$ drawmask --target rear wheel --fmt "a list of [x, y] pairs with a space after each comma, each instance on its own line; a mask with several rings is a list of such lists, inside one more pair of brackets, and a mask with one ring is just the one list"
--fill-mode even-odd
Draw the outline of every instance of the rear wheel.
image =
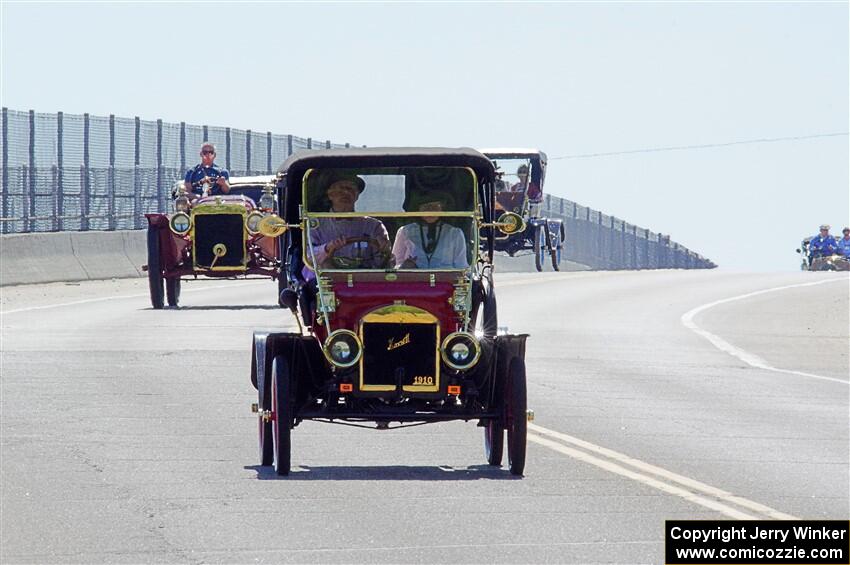
[[292, 389], [292, 382], [286, 357], [278, 355], [272, 360], [272, 390], [271, 399], [273, 406], [272, 434], [273, 438], [273, 455], [275, 471], [279, 475], [288, 475], [290, 471], [291, 459], [291, 430], [293, 417], [292, 402], [294, 397]]
[[527, 428], [527, 398], [525, 364], [521, 358], [516, 357], [511, 361], [508, 374], [507, 393], [505, 397], [506, 407], [506, 421], [509, 467], [511, 475], [523, 476], [526, 456]]
[[159, 229], [149, 225], [147, 236], [148, 266], [148, 276], [151, 304], [154, 309], [162, 309], [164, 306], [164, 301], [163, 278], [161, 269]]
[[165, 281], [167, 301], [168, 305], [174, 307], [178, 306], [181, 289], [181, 278], [167, 278]]

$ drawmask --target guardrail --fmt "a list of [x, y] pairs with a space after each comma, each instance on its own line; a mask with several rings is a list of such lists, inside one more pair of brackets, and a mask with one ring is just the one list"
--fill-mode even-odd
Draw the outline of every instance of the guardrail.
[[[167, 210], [172, 182], [183, 177], [204, 140], [217, 145], [219, 162], [234, 176], [271, 173], [279, 162], [300, 149], [349, 147], [326, 140], [317, 143], [310, 138], [213, 126], [100, 116], [24, 112], [3, 108], [0, 148], [2, 155], [2, 203], [0, 230], [4, 234], [43, 232], [135, 230], [145, 227], [143, 214]], [[663, 236], [562, 198], [547, 195], [543, 204], [544, 215], [564, 219], [566, 231], [565, 258], [598, 269], [713, 268], [715, 263]]]

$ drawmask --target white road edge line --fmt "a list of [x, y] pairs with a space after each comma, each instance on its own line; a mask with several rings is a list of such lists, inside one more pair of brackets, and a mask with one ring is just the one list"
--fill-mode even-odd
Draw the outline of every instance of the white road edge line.
[[[551, 448], [550, 441], [539, 436], [547, 436], [587, 451], [583, 451], [555, 444], [565, 448], [556, 450], [600, 467], [694, 502], [721, 512], [736, 519], [757, 519], [749, 514], [742, 512], [729, 505], [735, 505], [760, 514], [772, 519], [785, 520], [797, 520], [798, 518], [754, 501], [738, 496], [723, 490], [645, 462], [621, 453], [563, 433], [554, 431], [538, 425], [529, 423], [528, 430], [540, 435], [529, 434], [529, 439]], [[595, 455], [613, 460], [648, 474], [642, 474], [628, 469], [610, 461], [598, 458]], [[704, 504], [706, 499], [692, 491], [714, 498], [711, 506]], [[660, 488], [656, 483], [665, 484], [666, 488]], [[728, 511], [719, 510], [719, 505]], [[681, 488], [669, 483], [677, 483]], [[655, 475], [656, 479], [648, 475]]]
[[742, 300], [756, 296], [794, 288], [806, 287], [836, 282], [848, 282], [849, 278], [836, 278], [826, 280], [776, 287], [753, 292], [716, 301], [699, 306], [687, 312], [681, 316], [681, 323], [687, 328], [704, 338], [721, 351], [733, 356], [753, 367], [776, 372], [835, 382], [850, 386], [850, 382], [840, 379], [799, 371], [774, 367], [760, 357], [733, 345], [718, 336], [699, 327], [693, 320], [696, 315], [715, 306], [736, 301]]
[[[121, 295], [93, 298], [69, 302], [22, 308], [0, 311], [0, 316], [4, 316], [8, 314], [56, 308], [105, 301], [149, 297], [149, 293], [141, 293], [130, 295]], [[196, 292], [232, 287], [231, 284], [208, 286], [201, 288], [183, 289], [180, 293], [189, 292]], [[264, 281], [243, 281], [249, 284], [257, 284]]]

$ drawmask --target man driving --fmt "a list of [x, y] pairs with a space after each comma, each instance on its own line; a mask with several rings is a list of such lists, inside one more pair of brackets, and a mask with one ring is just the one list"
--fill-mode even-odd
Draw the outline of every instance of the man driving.
[[[310, 247], [307, 259], [322, 268], [386, 268], [391, 254], [388, 234], [384, 224], [375, 218], [364, 216], [355, 217], [321, 218], [313, 221], [315, 226], [308, 229]], [[330, 204], [329, 212], [340, 213], [355, 212], [355, 204], [365, 187], [365, 181], [355, 174], [333, 171], [320, 179], [327, 188], [325, 193]], [[313, 271], [305, 267], [303, 276], [308, 280], [315, 277]]]
[[[398, 230], [393, 247], [393, 256], [398, 267], [405, 268], [462, 269], [468, 267], [467, 249], [464, 232], [459, 228], [447, 223], [444, 218], [437, 216], [423, 216], [416, 222], [403, 226]], [[449, 194], [435, 193], [426, 197], [418, 206], [419, 212], [440, 212], [448, 208]]]
[[211, 142], [203, 142], [200, 152], [201, 163], [186, 172], [184, 179], [185, 190], [190, 199], [209, 195], [213, 196], [230, 193], [229, 172], [225, 169], [220, 167], [214, 162], [216, 155], [216, 148]]

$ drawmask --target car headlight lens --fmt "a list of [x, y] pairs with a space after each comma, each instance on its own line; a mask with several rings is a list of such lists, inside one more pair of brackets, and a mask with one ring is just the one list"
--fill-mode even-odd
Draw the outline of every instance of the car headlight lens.
[[191, 220], [188, 214], [184, 212], [178, 212], [172, 216], [169, 222], [169, 226], [174, 233], [181, 236], [187, 234], [191, 227]]
[[468, 346], [464, 343], [459, 343], [454, 344], [451, 348], [449, 354], [452, 360], [458, 363], [462, 363], [469, 359], [470, 354], [470, 350]]
[[259, 225], [264, 216], [261, 212], [254, 211], [249, 214], [246, 218], [245, 226], [248, 232], [253, 235], [259, 232]]
[[450, 367], [457, 370], [466, 370], [474, 366], [480, 358], [481, 350], [478, 340], [473, 334], [466, 332], [456, 332], [447, 336], [444, 340], [441, 349], [441, 355], [445, 363]]
[[326, 340], [323, 349], [325, 356], [330, 363], [340, 368], [345, 368], [350, 367], [358, 362], [362, 354], [362, 348], [359, 339], [355, 333], [351, 331], [340, 329], [331, 333]]

